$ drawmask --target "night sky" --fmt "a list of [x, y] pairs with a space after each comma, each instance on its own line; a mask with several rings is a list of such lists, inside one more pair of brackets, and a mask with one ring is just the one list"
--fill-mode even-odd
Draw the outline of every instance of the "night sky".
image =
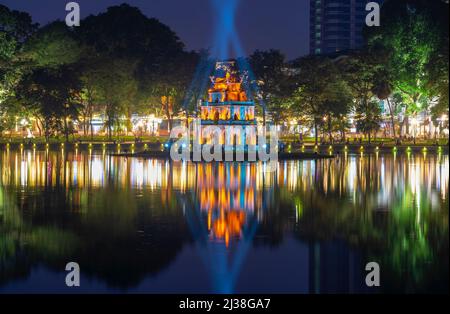
[[[236, 13], [236, 28], [245, 53], [249, 54], [256, 49], [268, 49], [273, 48], [281, 50], [290, 60], [308, 53], [309, 47], [308, 39], [309, 35], [309, 0], [239, 0], [240, 3]], [[214, 11], [209, 0], [79, 0], [82, 18], [88, 15], [105, 11], [108, 6], [117, 5], [125, 2], [138, 8], [149, 17], [155, 17], [172, 28], [186, 45], [188, 49], [211, 48], [214, 25]], [[12, 9], [23, 11], [30, 13], [36, 23], [44, 24], [57, 19], [64, 20], [66, 14], [65, 5], [70, 0], [0, 0], [0, 3]]]

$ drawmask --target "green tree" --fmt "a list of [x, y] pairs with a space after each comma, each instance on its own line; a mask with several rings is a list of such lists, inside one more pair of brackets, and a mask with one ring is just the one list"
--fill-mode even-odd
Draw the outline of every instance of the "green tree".
[[287, 98], [292, 92], [292, 87], [289, 83], [287, 70], [288, 68], [284, 55], [278, 50], [270, 50], [266, 51], [256, 50], [248, 59], [254, 77], [249, 78], [255, 80], [250, 84], [257, 85], [253, 89], [255, 99], [260, 103], [262, 109], [263, 125], [266, 125], [266, 114], [269, 113], [272, 117], [274, 123], [278, 123], [286, 118], [288, 106], [286, 105]]
[[329, 83], [324, 90], [323, 99], [323, 107], [326, 120], [324, 124], [325, 128], [328, 132], [330, 144], [333, 142], [333, 138], [332, 134], [335, 129], [341, 133], [342, 140], [345, 140], [346, 129], [348, 125], [346, 117], [353, 105], [353, 101], [351, 92], [345, 81], [336, 76], [335, 80]]
[[295, 64], [299, 69], [296, 79], [298, 86], [293, 94], [291, 103], [293, 111], [309, 119], [315, 131], [315, 143], [318, 144], [319, 127], [323, 126], [324, 130], [328, 130], [330, 141], [332, 140], [332, 130], [333, 120], [340, 119], [350, 110], [352, 103], [352, 98], [349, 88], [338, 72], [335, 63], [325, 57], [312, 56], [298, 59]]
[[24, 43], [35, 30], [38, 26], [32, 22], [30, 15], [26, 13], [10, 10], [6, 7], [0, 4], [0, 104], [3, 98], [8, 97], [10, 91], [14, 89], [14, 85], [20, 78], [20, 76], [26, 66], [27, 61], [23, 53], [23, 49]]
[[338, 61], [338, 66], [353, 95], [356, 121], [359, 129], [368, 136], [370, 144], [371, 137], [371, 133], [379, 129], [379, 124], [381, 121], [381, 109], [379, 104], [375, 99], [379, 81], [378, 77], [383, 70], [383, 66], [378, 55], [372, 53], [368, 49], [354, 52]]
[[19, 103], [15, 99], [15, 98], [10, 96], [10, 97], [4, 99], [0, 104], [0, 136], [2, 138], [3, 132], [11, 130], [15, 127], [18, 118], [24, 117], [24, 113]]
[[19, 115], [23, 116], [20, 107], [13, 97], [14, 88], [24, 72], [28, 69], [29, 61], [23, 53], [23, 44], [36, 29], [37, 25], [33, 24], [29, 14], [8, 9], [6, 6], [0, 5], [0, 138], [5, 131], [13, 129], [16, 123], [16, 120]]
[[[381, 14], [383, 22], [380, 27], [374, 27], [367, 31], [370, 47], [381, 47], [390, 53], [386, 66], [392, 74], [393, 89], [401, 93], [405, 103], [405, 119], [406, 133], [409, 133], [409, 117], [428, 107], [429, 100], [435, 96], [439, 89], [434, 90], [429, 88], [429, 81], [428, 68], [432, 62], [433, 56], [438, 49], [435, 47], [443, 47], [442, 30], [448, 28], [448, 2], [437, 0], [388, 0], [383, 4]], [[440, 19], [435, 17], [447, 14], [447, 23], [435, 23]], [[448, 69], [448, 57], [445, 61]], [[447, 32], [447, 43], [448, 48], [448, 29]]]
[[432, 118], [436, 124], [442, 125], [441, 119], [442, 115], [449, 115], [449, 30], [448, 26], [449, 22], [448, 2], [447, 4], [441, 2], [431, 6], [431, 15], [436, 26], [434, 30], [436, 31], [438, 40], [434, 46], [431, 56], [426, 68], [428, 87], [431, 91], [431, 95], [437, 95], [438, 98], [431, 110]]
[[97, 15], [90, 15], [81, 21], [81, 25], [77, 30], [79, 36], [83, 43], [88, 46], [93, 47], [95, 52], [113, 57], [139, 60], [146, 67], [139, 69], [145, 71], [148, 67], [155, 68], [161, 67], [161, 63], [156, 61], [160, 61], [167, 60], [183, 51], [184, 46], [175, 33], [167, 26], [156, 19], [146, 17], [138, 8], [130, 6], [126, 4], [120, 4], [122, 5], [109, 7], [106, 12], [101, 13]]
[[91, 140], [93, 137], [93, 127], [92, 123], [95, 107], [97, 102], [100, 98], [98, 89], [96, 87], [97, 79], [96, 68], [95, 63], [93, 58], [87, 60], [83, 60], [79, 65], [80, 67], [80, 79], [82, 83], [82, 88], [80, 92], [81, 104], [80, 112], [83, 126], [83, 133], [86, 137], [90, 130]]
[[71, 121], [77, 120], [78, 107], [75, 98], [80, 87], [76, 71], [70, 65], [78, 61], [81, 52], [73, 33], [63, 22], [53, 22], [28, 35], [23, 41], [21, 50], [16, 53], [16, 58], [20, 58], [20, 72], [11, 95], [16, 97], [17, 102], [13, 102], [10, 97], [11, 103], [18, 103], [23, 107], [23, 112], [27, 112], [38, 120], [37, 124], [39, 131], [43, 128], [47, 141], [51, 134], [55, 134], [59, 131], [63, 132], [67, 140], [73, 126]]
[[368, 51], [371, 55], [376, 57], [372, 57], [374, 63], [373, 66], [377, 68], [373, 76], [373, 83], [372, 92], [377, 98], [386, 102], [388, 108], [391, 125], [391, 134], [395, 140], [397, 138], [396, 127], [396, 120], [401, 111], [406, 106], [400, 106], [399, 98], [400, 100], [402, 98], [397, 91], [394, 91], [393, 82], [393, 75], [391, 67], [386, 66], [389, 62], [390, 53], [379, 47], [370, 47]]
[[[89, 81], [88, 76], [96, 77], [92, 82], [97, 88], [91, 87], [86, 89], [86, 97], [102, 99], [107, 119], [107, 126], [110, 136], [113, 125], [117, 125], [120, 114], [127, 116], [127, 126], [129, 130], [132, 112], [146, 112], [149, 104], [161, 104], [163, 99], [169, 99], [166, 103], [171, 105], [173, 111], [167, 106], [169, 124], [171, 125], [173, 113], [180, 107], [186, 86], [188, 85], [186, 71], [191, 65], [192, 54], [187, 53], [183, 50], [184, 46], [175, 33], [167, 26], [155, 19], [146, 17], [139, 9], [125, 4], [109, 7], [106, 12], [89, 16], [83, 20], [77, 31], [82, 44], [86, 47], [89, 54], [116, 68], [123, 68], [125, 72], [108, 73], [108, 68], [99, 64], [99, 70], [94, 73], [88, 69], [84, 78], [85, 82]], [[98, 77], [102, 83], [95, 83]], [[115, 86], [118, 90], [109, 88]]]
[[372, 132], [375, 132], [379, 130], [382, 118], [381, 113], [381, 108], [378, 102], [374, 100], [370, 100], [365, 102], [358, 102], [355, 108], [355, 117], [357, 129], [367, 135], [369, 144], [371, 143], [371, 136]]
[[24, 46], [24, 54], [33, 61], [33, 68], [56, 68], [62, 65], [72, 64], [78, 61], [82, 55], [83, 49], [78, 40], [74, 32], [71, 28], [67, 27], [65, 23], [60, 21], [56, 21], [48, 24], [36, 31], [27, 41]]
[[150, 100], [154, 103], [159, 103], [161, 112], [167, 117], [169, 129], [173, 128], [173, 117], [182, 110], [184, 111], [187, 119], [189, 112], [195, 109], [197, 97], [192, 94], [188, 89], [193, 78], [196, 66], [198, 62], [198, 55], [194, 53], [189, 53], [181, 52], [170, 60], [166, 60], [163, 65], [165, 67], [157, 67], [154, 72], [148, 72], [144, 74], [142, 81]]
[[77, 120], [80, 106], [78, 94], [81, 88], [81, 84], [74, 70], [66, 65], [57, 69], [37, 69], [23, 77], [16, 90], [16, 97], [22, 104], [27, 109], [35, 113], [36, 117], [40, 123], [47, 141], [52, 134], [57, 134], [60, 130], [64, 134], [67, 142], [71, 131], [71, 125], [70, 123]]
[[112, 135], [114, 129], [118, 131], [121, 127], [121, 117], [126, 116], [128, 112], [128, 109], [135, 99], [137, 90], [137, 82], [134, 76], [135, 67], [136, 65], [126, 60], [116, 59], [111, 60], [102, 58], [91, 64], [91, 68], [81, 78], [90, 85], [85, 85], [85, 89], [89, 87], [90, 101], [97, 104], [103, 111], [105, 118], [105, 126], [108, 132], [109, 139]]

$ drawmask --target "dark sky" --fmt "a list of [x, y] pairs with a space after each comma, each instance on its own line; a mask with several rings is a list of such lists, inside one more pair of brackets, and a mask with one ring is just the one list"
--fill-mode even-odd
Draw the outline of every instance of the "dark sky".
[[[275, 48], [280, 50], [290, 59], [307, 54], [309, 49], [308, 34], [309, 20], [309, 0], [239, 0], [240, 3], [236, 15], [236, 28], [244, 50], [248, 54], [257, 49], [264, 49]], [[211, 46], [214, 29], [214, 11], [210, 0], [78, 0], [82, 17], [104, 11], [108, 6], [120, 4], [125, 2], [133, 6], [139, 7], [143, 13], [150, 17], [155, 17], [172, 28], [186, 45], [188, 49], [194, 49], [207, 48]], [[64, 20], [66, 15], [65, 4], [71, 0], [0, 0], [0, 3], [14, 9], [30, 13], [35, 21], [43, 24], [56, 19]]]

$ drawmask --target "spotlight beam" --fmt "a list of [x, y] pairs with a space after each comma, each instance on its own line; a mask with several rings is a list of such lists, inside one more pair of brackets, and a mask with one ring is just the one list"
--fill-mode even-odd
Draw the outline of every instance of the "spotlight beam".
[[[239, 0], [211, 0], [213, 11], [217, 17], [215, 27], [213, 45], [209, 55], [214, 59], [225, 60], [230, 58], [232, 50], [236, 57], [239, 69], [248, 75], [249, 83], [245, 88], [248, 95], [258, 94], [259, 88], [256, 81], [255, 76], [250, 66], [247, 61], [245, 52], [242, 45], [235, 26], [235, 18], [237, 9], [239, 4]], [[189, 103], [192, 100], [194, 93], [204, 94], [209, 81], [209, 77], [213, 71], [214, 63], [209, 60], [207, 56], [200, 61], [183, 103], [183, 108], [186, 110]], [[258, 98], [258, 103], [265, 111], [266, 105], [262, 100]]]

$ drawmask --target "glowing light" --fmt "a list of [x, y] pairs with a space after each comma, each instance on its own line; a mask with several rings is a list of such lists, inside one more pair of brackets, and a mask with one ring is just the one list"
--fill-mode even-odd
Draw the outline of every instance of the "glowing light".
[[104, 180], [104, 171], [102, 159], [94, 157], [95, 158], [91, 163], [91, 183], [93, 187], [103, 186]]

